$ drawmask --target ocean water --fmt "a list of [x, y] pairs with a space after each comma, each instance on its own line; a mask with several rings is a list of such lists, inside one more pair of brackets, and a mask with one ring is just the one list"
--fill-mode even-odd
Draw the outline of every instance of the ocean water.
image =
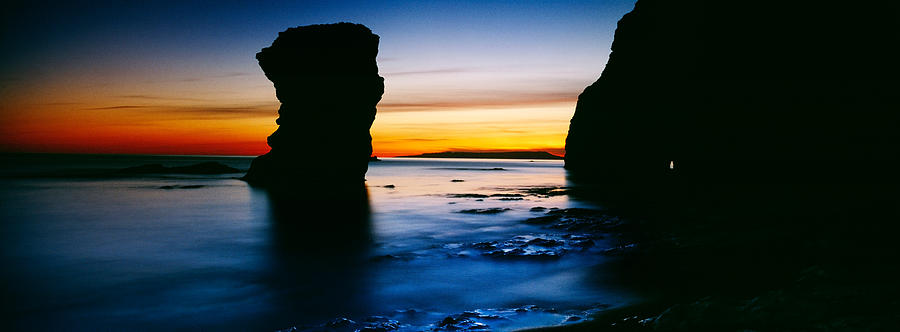
[[[129, 176], [94, 176], [126, 167], [155, 163], [177, 167], [211, 160], [240, 169], [248, 169], [251, 157], [217, 157], [6, 155], [0, 168], [0, 229], [4, 322], [12, 330], [62, 329], [71, 330], [235, 330], [273, 331], [295, 327], [301, 330], [354, 330], [377, 326], [412, 331], [440, 328], [448, 320], [501, 331], [560, 324], [585, 318], [592, 312], [631, 303], [637, 298], [614, 282], [605, 272], [611, 259], [600, 253], [618, 244], [610, 238], [544, 227], [522, 222], [547, 212], [537, 208], [597, 208], [561, 193], [569, 184], [561, 161], [434, 159], [387, 158], [370, 164], [367, 180], [369, 214], [366, 228], [347, 230], [347, 237], [332, 236], [324, 248], [285, 249], [285, 243], [317, 243], [318, 234], [295, 229], [287, 234], [274, 218], [267, 193], [236, 179], [242, 173], [215, 175], [164, 174]], [[343, 210], [315, 212], [318, 223], [340, 223]], [[557, 242], [565, 245], [542, 245], [534, 240]], [[593, 246], [574, 246], [587, 238]]]

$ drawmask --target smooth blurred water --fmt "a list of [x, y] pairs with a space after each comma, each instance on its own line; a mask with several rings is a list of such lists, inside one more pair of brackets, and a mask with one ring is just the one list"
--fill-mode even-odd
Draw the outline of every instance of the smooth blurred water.
[[[525, 196], [521, 201], [496, 198], [454, 198], [449, 195], [509, 193], [532, 187], [563, 187], [567, 185], [561, 161], [401, 159], [389, 158], [370, 164], [367, 183], [371, 212], [370, 228], [364, 230], [372, 243], [333, 243], [333, 248], [353, 249], [300, 252], [284, 250], [278, 242], [311, 240], [317, 233], [282, 234], [273, 219], [268, 194], [234, 178], [243, 174], [207, 175], [161, 175], [130, 177], [86, 177], [81, 174], [152, 163], [176, 166], [214, 160], [240, 169], [248, 169], [251, 157], [192, 157], [4, 155], [0, 184], [0, 229], [4, 319], [12, 330], [58, 329], [75, 330], [271, 330], [320, 324], [342, 316], [359, 321], [370, 315], [404, 316], [405, 329], [417, 330], [446, 316], [469, 310], [502, 310], [530, 305], [568, 311], [598, 304], [621, 305], [634, 299], [604, 278], [605, 257], [590, 253], [572, 253], [555, 260], [495, 259], [464, 250], [473, 243], [555, 232], [521, 222], [542, 213], [528, 211], [533, 207], [591, 207], [562, 195], [549, 197]], [[500, 330], [561, 323], [561, 316], [548, 314], [501, 322], [492, 327]], [[341, 222], [341, 210], [315, 213], [322, 223]], [[510, 208], [506, 212], [490, 215], [458, 213], [474, 208]], [[160, 189], [167, 186], [197, 185], [195, 189]], [[598, 243], [599, 250], [610, 244]]]

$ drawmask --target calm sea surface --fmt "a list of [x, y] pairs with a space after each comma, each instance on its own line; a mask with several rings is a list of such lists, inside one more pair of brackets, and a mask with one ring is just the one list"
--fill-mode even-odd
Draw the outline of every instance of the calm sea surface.
[[[402, 330], [426, 330], [437, 327], [447, 316], [466, 314], [496, 330], [562, 324], [566, 319], [575, 320], [593, 311], [629, 303], [636, 299], [606, 278], [603, 267], [610, 261], [598, 252], [615, 245], [610, 240], [594, 239], [592, 248], [557, 256], [490, 257], [482, 244], [572, 236], [522, 221], [545, 214], [532, 208], [594, 207], [564, 195], [529, 195], [527, 189], [567, 187], [562, 161], [467, 160], [463, 159], [388, 159], [370, 164], [367, 181], [371, 217], [366, 232], [371, 243], [330, 243], [331, 248], [356, 248], [351, 250], [284, 251], [278, 242], [314, 240], [317, 234], [277, 234], [266, 193], [235, 179], [243, 174], [205, 175], [169, 174], [107, 177], [83, 176], [144, 164], [180, 166], [212, 161], [247, 170], [251, 157], [78, 156], [7, 155], [0, 166], [0, 256], [5, 327], [15, 330], [61, 329], [70, 330], [245, 330], [271, 331], [295, 327], [302, 329], [325, 327], [358, 329], [363, 322], [395, 324]], [[340, 222], [342, 210], [315, 213], [322, 223]], [[498, 213], [460, 213], [465, 210], [499, 208]]]

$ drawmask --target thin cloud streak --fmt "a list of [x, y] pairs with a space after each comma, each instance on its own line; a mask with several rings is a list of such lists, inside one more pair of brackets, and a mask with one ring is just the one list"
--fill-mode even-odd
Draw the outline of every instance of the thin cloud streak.
[[225, 78], [232, 78], [245, 76], [249, 76], [251, 73], [241, 72], [231, 72], [218, 75], [212, 75], [204, 77], [188, 77], [177, 81], [184, 82], [194, 82]]
[[274, 118], [277, 114], [277, 108], [270, 104], [263, 105], [254, 105], [242, 107], [238, 106], [234, 107], [162, 107], [156, 110], [146, 112], [160, 115], [165, 114], [168, 120], [184, 120], [188, 119], [197, 120], [226, 119], [244, 119], [266, 117], [270, 117]]
[[163, 120], [167, 121], [178, 120], [202, 120], [225, 119], [247, 119], [265, 117], [270, 117], [274, 119], [277, 115], [277, 105], [269, 104], [257, 104], [259, 105], [235, 106], [218, 107], [212, 106], [163, 106], [131, 105], [122, 105], [88, 108], [82, 108], [81, 110], [99, 111], [108, 110], [112, 111], [117, 110], [129, 110], [128, 114], [132, 116], [149, 116], [157, 120]]
[[393, 72], [383, 73], [382, 75], [386, 77], [392, 76], [393, 77], [400, 76], [417, 75], [440, 74], [445, 74], [449, 73], [451, 74], [468, 72], [472, 72], [472, 69], [460, 68], [447, 68], [443, 69], [425, 70], [413, 71], [409, 71]]
[[466, 101], [461, 101], [457, 99], [451, 100], [439, 100], [415, 102], [383, 102], [378, 104], [378, 112], [404, 112], [438, 110], [455, 109], [502, 108], [536, 106], [554, 104], [575, 102], [577, 99], [577, 94], [568, 92], [561, 93], [538, 93], [528, 94], [512, 93], [498, 94], [496, 98], [480, 98], [476, 100]]
[[450, 139], [436, 138], [399, 138], [395, 139], [389, 139], [379, 140], [382, 142], [430, 142], [447, 141]]
[[133, 99], [152, 100], [157, 101], [161, 100], [176, 101], [186, 101], [209, 102], [213, 100], [208, 99], [191, 98], [183, 97], [155, 96], [157, 95], [144, 95], [138, 94], [136, 95], [120, 95], [115, 97]]
[[83, 108], [83, 110], [110, 110], [129, 109], [137, 109], [146, 108], [149, 106], [137, 105], [118, 105], [116, 106], [99, 107], [87, 108]]

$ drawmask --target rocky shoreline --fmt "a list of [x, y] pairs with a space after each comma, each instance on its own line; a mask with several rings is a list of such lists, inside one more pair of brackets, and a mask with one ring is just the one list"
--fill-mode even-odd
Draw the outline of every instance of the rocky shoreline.
[[[483, 215], [493, 218], [508, 211], [525, 209], [532, 217], [518, 220], [519, 224], [526, 226], [518, 235], [486, 241], [434, 244], [429, 250], [373, 256], [370, 261], [376, 264], [395, 262], [402, 263], [434, 256], [442, 256], [457, 260], [494, 260], [508, 262], [555, 262], [571, 255], [590, 259], [604, 257], [615, 260], [634, 245], [621, 238], [622, 232], [627, 225], [622, 218], [609, 215], [603, 209], [575, 208], [561, 208], [537, 206], [523, 208], [520, 204], [513, 207], [496, 207], [457, 211], [457, 213]], [[431, 311], [418, 308], [405, 308], [366, 317], [337, 317], [330, 321], [311, 325], [296, 325], [278, 331], [470, 331], [511, 330], [542, 326], [572, 326], [593, 320], [598, 314], [614, 307], [607, 303], [586, 303], [575, 308], [562, 309], [531, 304], [506, 308], [474, 308], [456, 313]], [[520, 188], [496, 188], [491, 193], [462, 193], [437, 196], [455, 203], [461, 199], [480, 203], [486, 198], [501, 202], [503, 198], [515, 198], [539, 201], [543, 198], [562, 195], [569, 189], [562, 187], [524, 187]]]
[[[896, 207], [885, 203], [895, 196], [895, 191], [868, 184], [814, 188], [771, 183], [754, 186], [746, 185], [734, 191], [698, 189], [698, 193], [683, 189], [684, 194], [667, 202], [655, 201], [652, 209], [636, 210], [633, 202], [613, 211], [618, 215], [640, 215], [626, 220], [617, 230], [626, 245], [607, 252], [621, 258], [616, 266], [617, 273], [633, 288], [642, 289], [647, 301], [630, 306], [599, 312], [585, 324], [538, 329], [542, 331], [595, 331], [692, 331], [705, 330], [728, 331], [746, 330], [811, 331], [888, 330], [900, 320], [900, 288], [892, 281], [900, 277], [900, 270], [893, 264], [899, 256], [885, 235], [897, 231], [894, 225], [878, 226], [882, 233], [869, 229], [883, 220], [896, 220]], [[728, 197], [727, 201], [700, 194], [709, 190]]]

